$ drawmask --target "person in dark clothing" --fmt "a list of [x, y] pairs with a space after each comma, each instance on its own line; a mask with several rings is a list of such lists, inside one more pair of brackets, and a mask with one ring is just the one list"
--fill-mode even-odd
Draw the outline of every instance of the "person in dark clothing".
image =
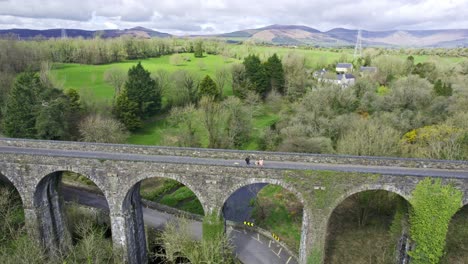
[[247, 156], [245, 159], [246, 164], [249, 165], [250, 165], [250, 156]]

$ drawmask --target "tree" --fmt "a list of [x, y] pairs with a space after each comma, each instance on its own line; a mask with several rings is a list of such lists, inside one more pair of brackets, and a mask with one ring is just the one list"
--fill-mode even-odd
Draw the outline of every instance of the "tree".
[[133, 131], [141, 127], [142, 123], [141, 119], [138, 114], [139, 109], [137, 103], [129, 99], [127, 93], [127, 89], [125, 88], [118, 97], [114, 106], [113, 112], [116, 117], [119, 121], [123, 123], [128, 130]]
[[200, 108], [202, 109], [203, 119], [203, 124], [208, 133], [209, 141], [208, 148], [222, 148], [225, 144], [225, 138], [224, 134], [225, 132], [224, 128], [225, 120], [225, 109], [211, 97], [203, 97], [200, 102]]
[[40, 104], [39, 95], [45, 88], [42, 84], [38, 75], [32, 72], [25, 72], [18, 76], [10, 93], [6, 102], [6, 106], [4, 112], [3, 131], [8, 137], [29, 138], [36, 138], [36, 109], [38, 104]]
[[449, 125], [442, 124], [440, 125], [432, 125], [412, 130], [405, 134], [401, 142], [404, 153], [412, 157], [416, 157], [434, 159], [463, 159], [467, 158], [463, 150], [463, 142], [466, 131]]
[[439, 78], [435, 83], [433, 89], [436, 95], [441, 96], [452, 96], [453, 90], [451, 84], [443, 83]]
[[268, 85], [267, 92], [274, 90], [280, 93], [280, 94], [284, 94], [284, 87], [285, 83], [283, 66], [281, 61], [275, 53], [269, 58], [265, 64], [265, 68], [268, 81]]
[[243, 64], [234, 64], [231, 69], [233, 94], [238, 97], [242, 99], [246, 97], [247, 93], [249, 90], [249, 86], [246, 74], [245, 67]]
[[283, 59], [283, 63], [285, 80], [285, 93], [291, 100], [295, 100], [300, 98], [306, 93], [308, 78], [305, 65], [306, 59], [302, 54], [292, 52], [287, 54]]
[[194, 56], [198, 58], [204, 57], [203, 56], [203, 41], [200, 39], [199, 39], [195, 41], [194, 50]]
[[158, 83], [150, 77], [150, 73], [144, 69], [140, 62], [135, 66], [134, 66], [129, 70], [128, 75], [128, 79], [125, 84], [125, 87], [127, 92], [128, 100], [133, 102], [137, 104], [138, 110], [135, 114], [141, 119], [147, 118], [157, 113], [161, 108], [161, 90]]
[[124, 143], [129, 135], [124, 125], [117, 120], [109, 117], [105, 117], [99, 114], [94, 114], [86, 117], [79, 125], [79, 132], [81, 136], [81, 141], [89, 142], [112, 143]]
[[227, 117], [226, 124], [226, 128], [228, 143], [229, 147], [235, 147], [237, 148], [249, 140], [252, 127], [251, 121], [252, 119], [252, 114], [248, 106], [244, 105], [239, 98], [234, 97], [230, 97], [225, 101], [223, 103], [224, 107], [226, 110]]
[[83, 107], [81, 104], [80, 96], [77, 91], [73, 89], [68, 89], [65, 94], [68, 98], [68, 113], [69, 111], [68, 118], [68, 127], [69, 129], [68, 134], [70, 139], [73, 140], [77, 140], [79, 136], [78, 127], [78, 125], [84, 113]]
[[360, 120], [345, 134], [337, 141], [337, 149], [338, 153], [343, 154], [370, 156], [394, 156], [398, 154], [399, 132], [392, 128], [375, 120]]
[[224, 88], [226, 84], [226, 83], [229, 79], [230, 72], [228, 68], [224, 67], [220, 67], [222, 68], [216, 70], [215, 75], [215, 81], [219, 90], [220, 98], [223, 98]]
[[199, 88], [199, 92], [201, 97], [206, 96], [211, 97], [215, 100], [220, 100], [220, 93], [217, 87], [215, 82], [213, 81], [209, 75], [206, 75], [204, 79], [200, 82]]
[[252, 84], [248, 86], [254, 89], [257, 93], [263, 97], [265, 97], [268, 89], [268, 77], [264, 66], [257, 55], [250, 55], [245, 58], [243, 63], [245, 67], [245, 72], [247, 80]]
[[176, 107], [171, 110], [169, 118], [169, 122], [173, 125], [178, 127], [177, 133], [175, 133], [176, 141], [177, 146], [182, 147], [201, 147], [201, 143], [197, 128], [198, 120], [196, 117], [196, 110], [194, 105], [190, 104], [182, 108], [180, 107]]
[[179, 54], [173, 54], [172, 56], [171, 54], [170, 60], [170, 64], [175, 66], [179, 66], [182, 65], [184, 61], [181, 55]]
[[114, 100], [119, 95], [121, 90], [127, 79], [127, 75], [124, 70], [119, 68], [114, 67], [109, 69], [104, 72], [104, 80], [114, 87]]
[[36, 137], [41, 139], [56, 140], [63, 140], [68, 139], [69, 135], [69, 116], [70, 112], [68, 99], [66, 96], [62, 96], [47, 102], [43, 102], [39, 107], [35, 123]]
[[196, 104], [198, 101], [198, 82], [199, 82], [195, 76], [189, 72], [184, 70], [180, 70], [175, 72], [171, 76], [171, 80], [173, 84], [172, 88], [167, 90], [166, 94], [167, 102], [168, 107], [180, 106], [184, 106], [190, 104]]
[[435, 63], [431, 62], [422, 62], [424, 63], [419, 63], [413, 68], [412, 73], [418, 75], [422, 78], [426, 79], [434, 83], [437, 78], [437, 68]]
[[437, 264], [443, 255], [446, 242], [446, 237], [449, 224], [453, 216], [459, 209], [462, 203], [463, 193], [455, 188], [451, 185], [443, 185], [440, 179], [434, 180], [427, 178], [417, 184], [412, 194], [411, 201], [412, 206], [409, 214], [410, 230], [411, 239], [415, 242], [415, 248], [409, 252], [412, 263], [421, 264]]

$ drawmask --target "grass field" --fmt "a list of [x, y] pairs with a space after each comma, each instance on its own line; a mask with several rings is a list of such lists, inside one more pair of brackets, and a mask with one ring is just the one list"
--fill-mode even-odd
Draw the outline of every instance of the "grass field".
[[[237, 60], [231, 59], [226, 60], [221, 56], [211, 55], [207, 55], [202, 58], [195, 58], [192, 53], [180, 54], [185, 57], [190, 57], [190, 61], [186, 61], [182, 64], [178, 66], [170, 64], [170, 56], [164, 56], [157, 58], [153, 58], [141, 60], [137, 60], [101, 65], [62, 64], [58, 64], [54, 65], [52, 72], [53, 77], [58, 83], [63, 84], [64, 89], [89, 90], [98, 100], [107, 101], [112, 99], [114, 94], [114, 88], [109, 84], [104, 81], [104, 73], [111, 68], [118, 68], [126, 70], [135, 65], [140, 61], [145, 69], [152, 73], [162, 70], [166, 70], [172, 72], [179, 70], [186, 70], [202, 77], [206, 75], [213, 76], [216, 70], [226, 65], [230, 65]], [[232, 95], [232, 89], [228, 84], [225, 88], [225, 95]], [[200, 63], [204, 65], [200, 69]]]

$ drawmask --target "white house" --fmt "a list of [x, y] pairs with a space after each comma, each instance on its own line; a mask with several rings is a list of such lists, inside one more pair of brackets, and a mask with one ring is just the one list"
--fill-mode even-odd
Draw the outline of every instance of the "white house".
[[343, 88], [346, 88], [355, 84], [356, 79], [354, 75], [347, 73], [342, 74], [338, 74], [334, 75], [337, 77], [330, 76], [326, 71], [319, 71], [314, 73], [314, 77], [316, 77], [318, 81], [330, 83], [333, 83], [339, 85]]

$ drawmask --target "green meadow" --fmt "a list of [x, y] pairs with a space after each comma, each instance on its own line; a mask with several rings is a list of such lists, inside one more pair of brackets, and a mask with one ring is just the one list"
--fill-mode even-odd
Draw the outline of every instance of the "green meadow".
[[[193, 73], [202, 78], [206, 75], [214, 76], [217, 69], [228, 67], [232, 64], [241, 62], [241, 60], [208, 54], [201, 58], [197, 58], [191, 53], [180, 53], [182, 57], [191, 58], [179, 65], [174, 65], [169, 62], [172, 55], [140, 60], [133, 60], [116, 63], [100, 65], [64, 64], [55, 64], [52, 70], [53, 79], [65, 89], [74, 89], [86, 95], [86, 99], [110, 105], [114, 94], [114, 88], [104, 80], [104, 75], [107, 70], [117, 68], [125, 71], [139, 62], [141, 62], [144, 68], [153, 74], [162, 69], [170, 73], [180, 70], [185, 70]], [[308, 67], [313, 68], [343, 60], [352, 61], [353, 49], [309, 49], [282, 47], [274, 47], [247, 45], [228, 45], [231, 56], [238, 58], [242, 58], [248, 54], [258, 54], [263, 60], [276, 53], [282, 58], [292, 51], [304, 55]], [[128, 140], [129, 144], [164, 145], [164, 136], [173, 133], [177, 133], [177, 128], [170, 126], [166, 120], [167, 113], [147, 121], [143, 128], [133, 133]], [[253, 129], [250, 141], [242, 146], [242, 149], [254, 150], [258, 148], [259, 141], [265, 128], [273, 124], [279, 117], [270, 111], [264, 110], [262, 114], [254, 117], [252, 121]], [[415, 63], [433, 60], [446, 64], [457, 62], [463, 58], [424, 56], [415, 55]], [[232, 95], [232, 84], [228, 81], [223, 94], [228, 96]], [[208, 145], [208, 138], [201, 138], [203, 145]], [[405, 55], [390, 55], [405, 59]]]
[[[170, 64], [170, 56], [163, 56], [158, 58], [154, 58], [139, 60], [134, 60], [116, 63], [101, 65], [87, 65], [67, 63], [68, 64], [57, 64], [53, 66], [52, 75], [56, 82], [60, 83], [65, 89], [74, 89], [78, 91], [86, 90], [93, 95], [97, 100], [108, 101], [114, 96], [114, 88], [104, 80], [104, 74], [108, 69], [117, 68], [127, 70], [141, 61], [144, 68], [150, 72], [155, 73], [159, 70], [165, 70], [169, 72], [174, 72], [178, 70], [185, 70], [196, 74], [203, 78], [206, 75], [213, 76], [217, 69], [237, 61], [234, 59], [225, 60], [222, 56], [212, 55], [206, 55], [202, 58], [195, 58], [193, 54], [189, 53], [182, 53], [181, 56], [190, 58], [190, 61], [185, 61], [180, 65], [174, 65]], [[232, 95], [232, 89], [230, 86], [225, 88], [225, 95]]]

